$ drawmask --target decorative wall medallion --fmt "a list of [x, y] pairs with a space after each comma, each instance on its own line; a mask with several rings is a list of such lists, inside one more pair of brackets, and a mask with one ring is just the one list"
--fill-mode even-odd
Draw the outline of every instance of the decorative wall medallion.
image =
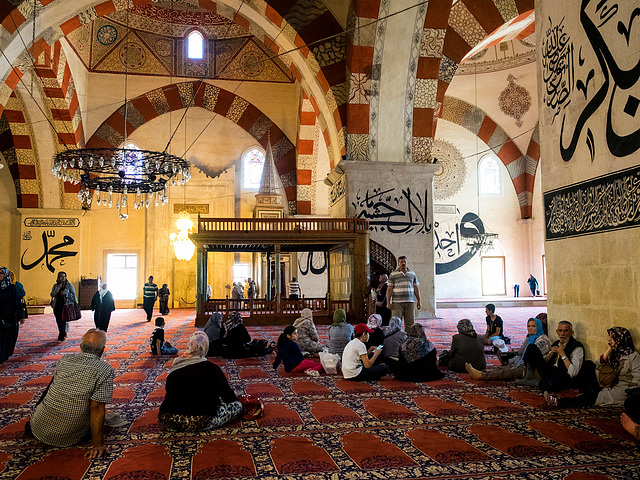
[[509, 83], [507, 87], [500, 93], [498, 101], [501, 111], [505, 114], [515, 119], [517, 127], [521, 127], [523, 123], [521, 119], [527, 112], [530, 109], [532, 102], [530, 93], [523, 87], [515, 83], [516, 79], [513, 75], [510, 74], [507, 79]]
[[440, 139], [436, 139], [433, 146], [432, 152], [434, 159], [438, 158], [438, 165], [440, 165], [440, 170], [434, 174], [434, 200], [442, 200], [452, 196], [458, 192], [464, 183], [466, 176], [466, 165], [463, 157], [460, 151], [451, 143]]
[[254, 77], [260, 74], [264, 69], [265, 63], [261, 57], [255, 52], [249, 52], [243, 56], [240, 62], [242, 66], [242, 72], [249, 77]]
[[146, 60], [146, 56], [144, 50], [140, 46], [133, 43], [126, 43], [120, 50], [120, 59], [123, 65], [124, 65], [128, 68], [135, 69], [139, 68], [144, 64]]
[[107, 46], [113, 44], [116, 40], [118, 36], [118, 32], [116, 28], [111, 25], [103, 25], [97, 32], [96, 37], [99, 42], [103, 45]]
[[156, 41], [154, 46], [157, 53], [161, 56], [169, 56], [172, 52], [172, 47], [171, 43], [167, 40], [161, 39]]

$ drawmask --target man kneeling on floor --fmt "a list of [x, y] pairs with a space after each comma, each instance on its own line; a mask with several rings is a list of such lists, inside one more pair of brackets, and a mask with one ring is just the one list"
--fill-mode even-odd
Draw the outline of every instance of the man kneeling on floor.
[[[543, 355], [539, 348], [535, 344], [529, 346], [524, 354], [524, 361], [526, 368], [526, 377], [516, 383], [525, 385], [537, 386], [542, 390], [548, 392], [556, 392], [573, 387], [573, 380], [582, 368], [584, 357], [584, 349], [582, 344], [573, 337], [574, 332], [571, 323], [567, 321], [559, 321], [556, 332], [559, 339], [552, 344], [551, 350], [547, 355]], [[534, 375], [536, 369], [541, 378], [539, 383], [535, 380]]]
[[114, 370], [110, 364], [101, 359], [106, 343], [106, 332], [96, 329], [90, 329], [83, 335], [80, 346], [81, 352], [63, 356], [57, 366], [52, 380], [39, 401], [26, 427], [27, 433], [32, 433], [37, 439], [46, 444], [58, 447], [67, 447], [91, 439], [93, 445], [84, 457], [88, 458], [98, 458], [110, 450], [104, 445], [103, 426], [105, 419], [105, 405], [112, 401]]

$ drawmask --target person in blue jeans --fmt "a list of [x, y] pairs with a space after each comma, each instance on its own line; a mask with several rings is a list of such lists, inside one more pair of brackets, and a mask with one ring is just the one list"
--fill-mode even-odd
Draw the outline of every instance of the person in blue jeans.
[[163, 317], [157, 317], [155, 321], [156, 328], [154, 330], [150, 338], [150, 346], [152, 354], [157, 355], [174, 355], [178, 353], [178, 349], [172, 346], [169, 342], [165, 342], [164, 337], [164, 329], [165, 321]]

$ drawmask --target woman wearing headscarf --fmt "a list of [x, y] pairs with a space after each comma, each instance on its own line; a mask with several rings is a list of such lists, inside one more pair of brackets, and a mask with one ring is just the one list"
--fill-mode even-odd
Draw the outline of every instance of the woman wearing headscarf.
[[383, 350], [382, 354], [387, 362], [387, 360], [398, 361], [400, 348], [402, 344], [406, 339], [407, 335], [402, 329], [401, 320], [398, 316], [394, 316], [390, 318], [388, 326], [384, 330]]
[[300, 318], [296, 319], [293, 325], [296, 329], [298, 336], [297, 342], [301, 350], [308, 353], [315, 354], [323, 350], [325, 346], [319, 343], [319, 337], [313, 320], [312, 311], [307, 308], [302, 310]]
[[6, 267], [0, 267], [0, 363], [4, 362], [13, 354], [19, 333], [19, 316], [20, 302], [17, 291], [16, 286], [11, 283], [11, 277], [9, 271]]
[[93, 296], [90, 309], [94, 311], [94, 321], [96, 328], [107, 332], [110, 320], [111, 313], [115, 310], [115, 305], [113, 297], [111, 293], [107, 288], [107, 283], [102, 283], [101, 288]]
[[222, 314], [218, 312], [214, 312], [205, 325], [203, 331], [207, 335], [209, 342], [209, 348], [206, 356], [221, 356], [223, 347], [222, 340], [223, 329], [222, 324]]
[[195, 432], [217, 428], [231, 421], [240, 415], [243, 407], [236, 397], [220, 367], [213, 363], [208, 361], [205, 356], [209, 348], [208, 336], [203, 331], [197, 331], [190, 338], [187, 344], [186, 352], [182, 356], [175, 359], [166, 380], [166, 391], [165, 398], [160, 407], [158, 418], [164, 429], [172, 431]]
[[168, 315], [169, 313], [168, 303], [169, 299], [170, 291], [167, 284], [163, 284], [161, 289], [158, 290], [158, 294], [159, 308], [160, 315]]
[[372, 314], [368, 319], [367, 323], [367, 327], [374, 332], [369, 334], [369, 338], [365, 345], [366, 345], [367, 349], [371, 347], [377, 347], [383, 345], [384, 339], [384, 332], [382, 329], [382, 317], [378, 314]]
[[473, 367], [481, 371], [486, 367], [486, 362], [484, 354], [483, 338], [478, 336], [470, 319], [462, 319], [457, 323], [458, 334], [453, 335], [449, 357], [448, 367], [451, 371], [466, 373], [465, 364], [468, 363]]
[[60, 271], [58, 274], [56, 282], [53, 286], [50, 295], [52, 299], [52, 305], [59, 333], [58, 337], [58, 341], [65, 341], [69, 327], [68, 321], [64, 321], [62, 318], [62, 313], [65, 305], [70, 305], [77, 301], [75, 289], [72, 283], [67, 280], [66, 272]]
[[237, 311], [234, 311], [229, 314], [229, 318], [224, 323], [224, 330], [222, 340], [222, 356], [226, 358], [244, 358], [253, 356], [245, 346], [251, 341], [251, 337], [243, 323], [241, 314]]
[[9, 271], [11, 283], [15, 285], [18, 298], [20, 304], [18, 312], [18, 319], [20, 323], [24, 323], [24, 321], [28, 316], [27, 307], [24, 297], [26, 296], [26, 292], [22, 283], [17, 280], [14, 272], [10, 270]]
[[[627, 398], [626, 390], [635, 387], [640, 387], [640, 356], [636, 351], [631, 334], [625, 327], [614, 327], [607, 329], [608, 337], [606, 351], [594, 362], [589, 361], [585, 362], [575, 380], [582, 395], [571, 398], [560, 398], [556, 395], [545, 392], [545, 397], [549, 406], [568, 407], [576, 407], [605, 405], [622, 406]], [[599, 375], [607, 370], [612, 373], [605, 375]]]
[[406, 381], [421, 382], [439, 380], [444, 377], [444, 373], [439, 370], [436, 364], [437, 356], [435, 345], [427, 339], [422, 324], [416, 323], [409, 328], [407, 334], [407, 338], [402, 344], [400, 348], [400, 358], [393, 370], [397, 379]]
[[334, 311], [333, 318], [333, 322], [328, 331], [329, 341], [329, 352], [333, 354], [338, 354], [342, 356], [345, 346], [350, 342], [354, 335], [354, 327], [346, 322], [346, 312], [342, 309], [338, 309]]
[[391, 316], [391, 311], [387, 307], [387, 297], [386, 299], [387, 289], [388, 275], [382, 274], [379, 278], [379, 285], [375, 291], [376, 295], [376, 314], [379, 314], [381, 317], [383, 326], [388, 326]]
[[529, 345], [536, 345], [543, 355], [547, 355], [551, 349], [551, 340], [544, 333], [544, 327], [540, 319], [536, 318], [530, 318], [527, 323], [527, 329], [528, 333], [522, 345], [517, 352], [510, 359], [502, 354], [499, 357], [503, 366], [484, 372], [470, 363], [464, 365], [466, 370], [474, 379], [481, 380], [504, 380], [521, 379], [525, 376], [526, 368], [523, 361], [525, 352]]

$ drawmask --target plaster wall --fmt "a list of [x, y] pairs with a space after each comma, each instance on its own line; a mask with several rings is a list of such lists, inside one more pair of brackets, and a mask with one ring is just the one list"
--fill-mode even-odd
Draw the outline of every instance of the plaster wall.
[[[572, 321], [578, 338], [587, 343], [587, 357], [592, 358], [605, 351], [606, 329], [614, 325], [629, 328], [637, 345], [640, 338], [640, 255], [637, 246], [640, 235], [636, 216], [632, 212], [637, 211], [637, 173], [630, 173], [636, 180], [623, 183], [601, 176], [640, 165], [640, 147], [637, 104], [640, 93], [637, 70], [631, 71], [640, 57], [640, 46], [637, 29], [628, 31], [628, 39], [618, 25], [632, 26], [636, 2], [619, 2], [604, 16], [597, 12], [598, 4], [573, 0], [560, 2], [536, 2], [536, 34], [538, 49], [538, 75], [542, 157], [542, 189], [545, 194], [568, 192], [571, 185], [589, 180], [599, 183], [598, 194], [592, 196], [586, 192], [581, 203], [560, 212], [546, 209], [547, 233], [546, 252], [549, 287], [548, 311], [552, 330], [559, 319]], [[555, 68], [552, 58], [563, 58], [567, 68]], [[576, 236], [562, 230], [556, 225], [571, 225]], [[572, 138], [576, 140], [574, 152], [560, 149], [570, 147]], [[607, 52], [600, 62], [595, 52]], [[610, 226], [608, 231], [598, 230], [600, 225]]]

